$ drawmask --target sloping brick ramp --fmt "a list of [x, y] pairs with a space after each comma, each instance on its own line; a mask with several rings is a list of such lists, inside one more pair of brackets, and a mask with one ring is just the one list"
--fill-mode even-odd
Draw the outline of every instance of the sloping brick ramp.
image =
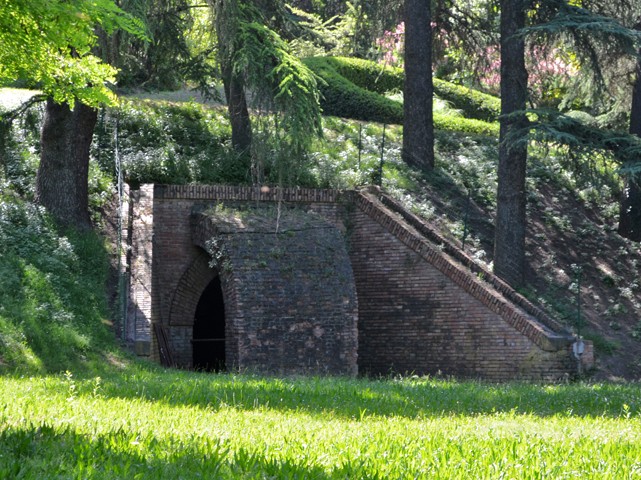
[[[514, 378], [553, 379], [569, 374], [577, 368], [571, 350], [576, 338], [554, 319], [513, 290], [510, 286], [475, 262], [459, 248], [444, 238], [426, 223], [375, 187], [350, 193], [352, 202], [376, 227], [366, 220], [356, 221], [356, 233], [350, 242], [355, 250], [362, 252], [368, 248], [377, 258], [352, 258], [361, 306], [375, 302], [373, 309], [360, 308], [359, 339], [361, 344], [359, 363], [361, 370], [384, 374], [386, 369], [427, 373], [438, 371], [457, 375], [498, 379]], [[367, 246], [368, 239], [376, 237], [378, 242], [385, 243], [383, 231], [405, 246], [406, 252], [389, 239], [386, 251]], [[410, 307], [397, 306], [397, 310], [386, 314], [384, 304], [403, 303], [403, 295], [414, 288], [417, 294], [409, 301]], [[587, 342], [583, 362], [588, 366], [593, 362], [592, 345]], [[391, 290], [389, 297], [371, 296], [370, 291]], [[412, 258], [409, 252], [416, 254], [423, 262]], [[417, 314], [403, 312], [412, 309], [419, 310]], [[436, 272], [421, 263], [428, 263]]]

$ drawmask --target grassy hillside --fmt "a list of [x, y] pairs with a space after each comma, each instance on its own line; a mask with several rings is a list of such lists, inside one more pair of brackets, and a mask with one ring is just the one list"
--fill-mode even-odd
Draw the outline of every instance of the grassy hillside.
[[109, 262], [104, 240], [92, 232], [59, 234], [42, 210], [2, 190], [0, 194], [0, 315], [0, 373], [18, 373], [31, 374], [64, 371], [68, 369], [76, 371], [91, 371], [105, 361], [108, 356], [118, 356], [114, 333], [110, 328], [112, 315], [107, 306], [106, 285]]

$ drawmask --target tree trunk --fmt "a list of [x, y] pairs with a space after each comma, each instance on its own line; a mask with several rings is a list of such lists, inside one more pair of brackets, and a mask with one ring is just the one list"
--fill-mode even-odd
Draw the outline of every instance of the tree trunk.
[[89, 156], [93, 133], [97, 118], [97, 110], [78, 102], [72, 111], [67, 104], [58, 104], [49, 99], [46, 104], [45, 116], [41, 136], [41, 159], [36, 178], [36, 201], [47, 209], [60, 225], [81, 228], [91, 228], [88, 206], [88, 178]]
[[235, 151], [241, 154], [249, 152], [252, 140], [252, 134], [251, 123], [248, 111], [244, 87], [242, 79], [235, 75], [231, 67], [227, 67], [223, 69], [224, 89], [228, 107], [232, 132], [232, 145]]
[[[641, 174], [628, 174], [625, 178], [625, 184], [620, 203], [620, 208], [618, 232], [620, 235], [634, 241], [641, 242]], [[641, 136], [641, 57], [638, 57], [636, 67], [636, 78], [633, 89], [629, 131], [633, 135]]]
[[526, 204], [525, 182], [527, 155], [527, 143], [515, 145], [511, 142], [506, 141], [506, 136], [510, 131], [527, 127], [527, 119], [524, 112], [527, 98], [527, 72], [524, 58], [525, 50], [523, 37], [515, 37], [516, 33], [525, 26], [526, 12], [526, 0], [501, 0], [501, 111], [496, 224], [495, 229], [494, 262], [494, 272], [514, 287], [522, 286], [524, 280], [525, 258]]
[[434, 167], [434, 142], [433, 117], [432, 42], [431, 15], [430, 0], [405, 0], [405, 60], [404, 105], [404, 119], [402, 157], [407, 164], [430, 170]]

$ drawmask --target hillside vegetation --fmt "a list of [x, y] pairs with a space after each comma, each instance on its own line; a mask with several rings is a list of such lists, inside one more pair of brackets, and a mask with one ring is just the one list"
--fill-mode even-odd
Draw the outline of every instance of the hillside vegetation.
[[[319, 378], [266, 378], [243, 374], [208, 374], [165, 370], [128, 356], [118, 345], [119, 320], [114, 223], [112, 215], [117, 164], [132, 187], [145, 182], [249, 184], [249, 166], [232, 153], [227, 116], [220, 105], [173, 101], [170, 92], [161, 100], [124, 99], [118, 107], [102, 111], [94, 140], [90, 179], [90, 201], [97, 230], [108, 236], [59, 230], [32, 201], [41, 112], [36, 106], [18, 121], [4, 140], [0, 195], [0, 478], [89, 478], [93, 479], [268, 478], [577, 478], [634, 478], [641, 469], [641, 391], [638, 383], [599, 382], [641, 377], [640, 248], [615, 233], [620, 184], [615, 167], [599, 157], [591, 164], [575, 165], [561, 148], [532, 144], [529, 165], [528, 287], [523, 293], [596, 344], [597, 368], [587, 380], [568, 385], [492, 384], [439, 377], [367, 379]], [[496, 184], [497, 136], [457, 126], [473, 120], [493, 127], [494, 117], [479, 112], [474, 94], [460, 104], [441, 96], [434, 108], [448, 124], [437, 129], [437, 169], [429, 175], [406, 166], [400, 159], [402, 126], [325, 116], [323, 138], [299, 161], [305, 168], [298, 185], [339, 188], [377, 183], [481, 262], [491, 266]], [[267, 182], [277, 182], [268, 153], [263, 156]]]
[[[358, 120], [325, 116], [323, 140], [318, 140], [300, 162], [305, 167], [296, 180], [299, 186], [342, 188], [377, 183], [462, 246], [479, 261], [491, 266], [496, 183], [497, 136], [497, 98], [437, 80], [435, 111], [444, 122], [437, 123], [436, 170], [429, 175], [406, 166], [400, 159], [402, 127], [375, 122], [378, 105], [400, 105], [397, 92], [403, 85], [399, 71], [359, 60], [336, 58], [309, 58], [308, 65], [349, 86], [338, 88], [342, 92], [366, 91], [374, 117]], [[641, 297], [639, 284], [641, 259], [638, 246], [615, 233], [621, 184], [614, 164], [596, 156], [590, 164], [574, 164], [566, 151], [553, 145], [531, 144], [528, 177], [529, 218], [527, 287], [521, 292], [596, 345], [598, 378], [639, 378], [641, 374]], [[38, 153], [38, 130], [42, 112], [35, 106], [15, 124], [5, 147], [0, 234], [5, 240], [1, 254], [0, 309], [0, 370], [59, 371], [110, 351], [114, 343], [106, 340], [109, 324], [118, 320], [115, 308], [108, 310], [103, 293], [107, 275], [105, 248], [98, 239], [57, 232], [43, 213], [29, 203]], [[102, 214], [113, 197], [116, 168], [115, 153], [118, 145], [118, 161], [128, 182], [134, 186], [145, 182], [246, 184], [252, 181], [248, 162], [235, 156], [230, 145], [230, 131], [223, 106], [190, 101], [173, 102], [171, 92], [162, 100], [123, 99], [118, 107], [102, 110], [95, 135], [90, 180], [91, 203], [98, 226], [110, 223]], [[266, 183], [277, 183], [278, 177], [272, 170], [269, 143], [261, 144]], [[324, 107], [332, 113], [331, 96], [326, 95]], [[350, 107], [361, 113], [368, 110], [359, 104]], [[483, 129], [469, 128], [470, 122], [479, 122]], [[354, 111], [344, 110], [345, 117], [358, 117]], [[52, 348], [52, 337], [65, 348]]]

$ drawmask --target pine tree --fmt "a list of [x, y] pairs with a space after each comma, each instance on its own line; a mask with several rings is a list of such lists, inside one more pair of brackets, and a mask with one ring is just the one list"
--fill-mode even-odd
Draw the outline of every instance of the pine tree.
[[494, 272], [514, 287], [521, 286], [524, 280], [525, 259], [526, 201], [525, 180], [526, 176], [527, 144], [508, 141], [511, 130], [520, 130], [527, 127], [527, 119], [525, 115], [528, 76], [525, 64], [525, 43], [523, 37], [518, 35], [525, 26], [528, 3], [526, 0], [501, 0], [501, 111], [496, 224], [495, 229], [494, 262]]
[[434, 167], [434, 134], [432, 105], [433, 99], [432, 58], [432, 37], [430, 0], [405, 0], [405, 71], [404, 94], [404, 124], [402, 158], [408, 164], [430, 170]]
[[[291, 53], [287, 43], [276, 31], [287, 31], [287, 22], [283, 4], [276, 0], [255, 0], [251, 2], [241, 2], [237, 0], [210, 0], [216, 19], [216, 30], [219, 46], [219, 57], [232, 129], [232, 142], [237, 152], [247, 154], [254, 151], [254, 143], [252, 125], [248, 110], [246, 91], [251, 90], [252, 104], [259, 110], [271, 113], [267, 117], [272, 120], [269, 133], [277, 144], [281, 154], [276, 155], [280, 172], [290, 174], [298, 169], [297, 160], [302, 157], [305, 149], [313, 137], [322, 135], [321, 114], [316, 76], [296, 57]], [[254, 158], [254, 180], [259, 184], [262, 180], [259, 161]]]
[[[641, 174], [636, 172], [631, 172], [624, 176], [625, 184], [622, 195], [620, 207], [618, 233], [625, 237], [638, 242], [641, 241]], [[634, 135], [641, 137], [641, 50], [640, 48], [636, 62], [636, 75], [633, 87], [632, 96], [629, 128], [629, 132]], [[636, 29], [641, 31], [641, 24], [637, 24]]]

